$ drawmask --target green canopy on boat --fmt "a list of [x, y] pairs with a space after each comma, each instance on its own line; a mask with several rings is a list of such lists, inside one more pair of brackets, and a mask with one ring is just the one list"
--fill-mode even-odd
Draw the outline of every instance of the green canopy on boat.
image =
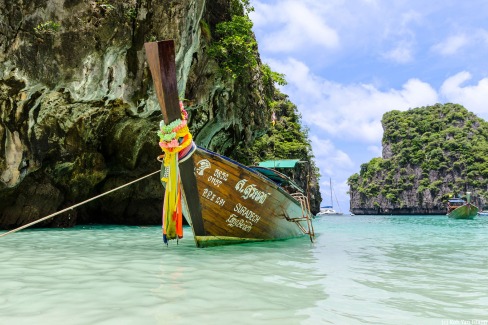
[[265, 176], [280, 186], [290, 186], [301, 192], [303, 192], [303, 191], [292, 179], [285, 175], [273, 169], [270, 169], [266, 167], [256, 166], [249, 166], [249, 168]]
[[301, 160], [297, 159], [287, 159], [285, 160], [271, 160], [260, 162], [259, 162], [258, 166], [262, 167], [271, 168], [294, 168], [296, 164]]

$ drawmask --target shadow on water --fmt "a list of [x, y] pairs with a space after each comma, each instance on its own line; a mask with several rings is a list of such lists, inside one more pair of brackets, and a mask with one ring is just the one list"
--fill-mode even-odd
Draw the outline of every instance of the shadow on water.
[[[164, 302], [159, 311], [160, 315], [184, 313], [190, 305], [195, 315], [194, 321], [210, 322], [216, 319], [222, 324], [230, 322], [244, 324], [251, 322], [290, 323], [300, 323], [308, 318], [307, 309], [318, 301], [327, 299], [321, 281], [323, 273], [315, 267], [316, 257], [313, 253], [314, 246], [307, 237], [302, 237], [283, 241], [265, 242], [199, 249], [185, 247], [185, 253], [171, 248], [164, 250], [160, 275], [161, 283], [156, 292]], [[178, 287], [181, 295], [177, 298], [165, 295], [166, 289]]]

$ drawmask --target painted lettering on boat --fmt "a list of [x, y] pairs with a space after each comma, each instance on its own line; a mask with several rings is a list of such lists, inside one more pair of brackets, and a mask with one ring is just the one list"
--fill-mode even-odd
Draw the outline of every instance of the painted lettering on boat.
[[241, 229], [247, 232], [250, 232], [252, 228], [252, 223], [249, 221], [238, 218], [239, 217], [234, 214], [231, 214], [229, 218], [226, 220], [227, 224], [231, 227], [236, 227]]
[[234, 208], [234, 212], [235, 212], [241, 216], [245, 217], [247, 219], [253, 223], [257, 223], [261, 218], [259, 215], [254, 212], [250, 210], [246, 207], [239, 203], [237, 203]]
[[213, 193], [214, 192], [206, 188], [206, 189], [203, 190], [202, 198], [203, 197], [208, 200], [215, 203], [220, 206], [222, 206], [225, 204], [225, 200], [222, 198]]
[[202, 159], [196, 163], [195, 169], [195, 173], [201, 176], [203, 176], [205, 170], [209, 168], [211, 168], [211, 166], [210, 162], [206, 159]]
[[246, 179], [242, 179], [236, 184], [235, 189], [241, 193], [242, 193], [242, 198], [245, 199], [251, 199], [257, 202], [258, 203], [263, 204], [267, 198], [270, 193], [266, 193], [263, 191], [257, 189], [255, 184], [251, 184], [246, 186], [246, 183], [249, 181]]
[[228, 179], [229, 174], [216, 168], [214, 172], [214, 177], [215, 177], [223, 181], [227, 181]]
[[213, 175], [208, 177], [208, 181], [216, 187], [218, 187], [225, 181], [227, 181], [228, 177], [228, 173], [222, 171], [217, 168], [216, 168]]
[[209, 176], [208, 179], [208, 181], [216, 187], [219, 187], [222, 182], [222, 181], [217, 178], [213, 176]]

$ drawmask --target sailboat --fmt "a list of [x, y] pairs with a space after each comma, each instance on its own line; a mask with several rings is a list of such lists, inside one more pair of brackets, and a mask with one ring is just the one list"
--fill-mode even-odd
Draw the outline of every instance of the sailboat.
[[[333, 205], [333, 190], [332, 185], [331, 178], [329, 179], [330, 183], [330, 199], [331, 205], [326, 206], [322, 206], [320, 209], [320, 212], [317, 213], [316, 216], [333, 215], [343, 215], [343, 213], [338, 211], [334, 210]], [[336, 201], [338, 205], [337, 197], [336, 200]]]

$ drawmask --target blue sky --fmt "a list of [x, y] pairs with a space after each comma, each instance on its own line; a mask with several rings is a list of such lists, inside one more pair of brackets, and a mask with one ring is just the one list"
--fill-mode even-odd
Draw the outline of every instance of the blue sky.
[[439, 103], [459, 103], [482, 118], [488, 119], [488, 1], [483, 0], [291, 0], [251, 0], [254, 10], [251, 14], [262, 60], [275, 71], [285, 74], [288, 83], [282, 90], [298, 108], [302, 116], [302, 123], [310, 129], [310, 137], [317, 164], [320, 169], [323, 205], [330, 205], [329, 182], [330, 177], [342, 211], [346, 213], [349, 209], [347, 177], [359, 171], [361, 164], [381, 155], [382, 114], [393, 109], [400, 110]]

